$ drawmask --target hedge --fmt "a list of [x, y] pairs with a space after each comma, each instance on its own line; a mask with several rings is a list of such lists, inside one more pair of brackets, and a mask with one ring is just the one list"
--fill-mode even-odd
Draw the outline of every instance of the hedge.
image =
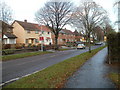
[[119, 61], [120, 63], [120, 33], [114, 33], [116, 32], [108, 34], [107, 38], [108, 48], [108, 58], [110, 63], [114, 62], [118, 62]]

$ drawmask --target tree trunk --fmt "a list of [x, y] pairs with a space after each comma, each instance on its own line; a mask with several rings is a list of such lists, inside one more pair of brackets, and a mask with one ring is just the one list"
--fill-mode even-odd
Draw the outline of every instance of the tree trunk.
[[95, 36], [93, 34], [93, 44], [95, 44]]
[[55, 50], [56, 50], [60, 49], [58, 47], [58, 36], [55, 36]]
[[90, 38], [90, 34], [88, 34], [88, 41], [89, 53], [91, 53], [91, 49]]

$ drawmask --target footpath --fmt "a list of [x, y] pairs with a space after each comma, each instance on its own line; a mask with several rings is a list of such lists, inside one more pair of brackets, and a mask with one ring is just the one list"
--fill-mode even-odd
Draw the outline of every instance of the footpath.
[[74, 73], [74, 75], [70, 77], [65, 85], [65, 88], [115, 88], [115, 85], [113, 83], [107, 76], [108, 73], [111, 72], [111, 68], [106, 64], [105, 63], [107, 55], [107, 48], [105, 48], [99, 52], [84, 64], [78, 71]]

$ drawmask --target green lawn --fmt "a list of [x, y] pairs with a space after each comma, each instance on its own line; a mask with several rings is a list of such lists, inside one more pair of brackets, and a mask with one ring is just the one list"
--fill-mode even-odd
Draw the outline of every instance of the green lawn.
[[120, 88], [120, 73], [111, 73], [108, 75], [111, 80], [116, 84], [117, 88]]
[[60, 48], [59, 51], [63, 51], [70, 50], [72, 49], [66, 48]]
[[25, 77], [10, 84], [3, 88], [62, 88], [66, 81], [69, 76], [70, 76], [78, 69], [89, 59], [99, 51], [105, 47], [106, 46], [102, 47], [101, 47], [94, 50], [92, 50], [92, 53], [86, 52], [76, 56], [63, 61], [59, 63], [49, 67], [41, 71], [26, 77]]
[[46, 52], [37, 51], [39, 52], [31, 52], [18, 54], [10, 55], [2, 56], [2, 61], [12, 60], [15, 59], [27, 57], [38, 55], [44, 55], [42, 54], [53, 53], [51, 52], [44, 51]]

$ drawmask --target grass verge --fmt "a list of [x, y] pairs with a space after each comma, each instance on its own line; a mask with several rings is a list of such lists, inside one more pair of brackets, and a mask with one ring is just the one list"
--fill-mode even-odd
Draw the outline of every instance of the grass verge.
[[58, 50], [61, 51], [71, 50], [72, 49], [66, 48], [62, 48]]
[[20, 58], [28, 57], [37, 55], [41, 55], [49, 53], [53, 53], [51, 52], [46, 52], [48, 51], [43, 52], [37, 51], [39, 52], [31, 52], [18, 54], [10, 55], [2, 56], [2, 61], [6, 61]]
[[108, 75], [111, 80], [116, 84], [117, 88], [120, 88], [120, 73], [111, 73]]
[[102, 47], [101, 47], [94, 50], [92, 50], [92, 53], [86, 52], [76, 56], [63, 61], [59, 63], [49, 67], [41, 71], [31, 75], [23, 78], [6, 86], [3, 88], [62, 88], [68, 77], [70, 76], [78, 69], [89, 59], [99, 51], [103, 49], [106, 46]]

